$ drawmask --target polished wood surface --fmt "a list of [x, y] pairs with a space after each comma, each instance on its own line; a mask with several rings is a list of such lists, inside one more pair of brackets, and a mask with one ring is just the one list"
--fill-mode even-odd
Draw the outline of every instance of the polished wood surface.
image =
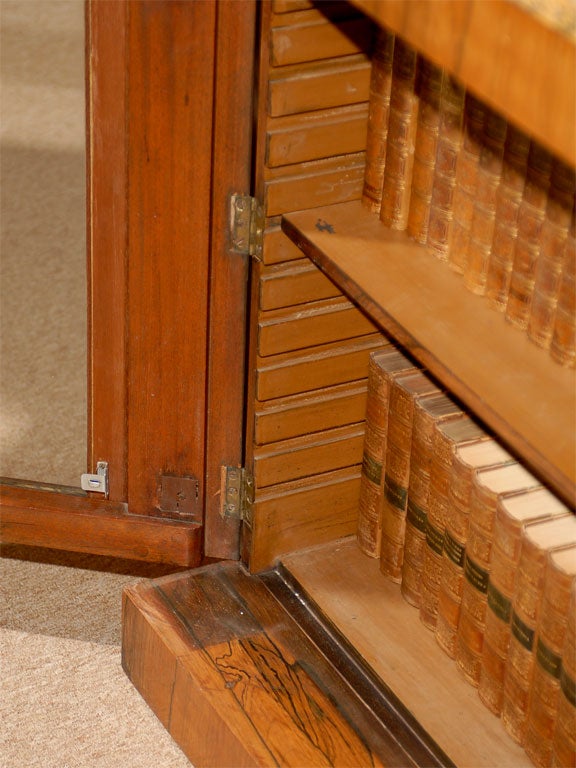
[[352, 0], [352, 4], [376, 21], [392, 30], [437, 64], [447, 69], [475, 94], [572, 165], [576, 164], [576, 144], [574, 133], [576, 110], [576, 38], [569, 22], [562, 28], [561, 13], [554, 15], [555, 0], [540, 4], [517, 2], [510, 0], [411, 0], [407, 2], [388, 2], [384, 0]]
[[264, 582], [236, 564], [222, 564], [129, 587], [123, 594], [123, 667], [132, 681], [195, 766], [378, 766], [406, 768], [420, 764], [442, 765], [423, 733], [419, 733], [409, 715], [389, 706], [380, 720], [348, 682], [350, 664], [342, 656], [336, 667], [330, 656], [338, 648], [335, 634], [315, 646], [293, 615], [300, 613], [289, 604], [284, 608], [283, 589], [271, 593]]
[[[576, 419], [576, 390], [575, 371], [560, 366], [526, 337], [508, 324], [480, 298], [464, 290], [457, 275], [441, 262], [402, 233], [392, 232], [359, 203], [326, 207], [288, 215], [283, 220], [284, 229], [325, 272], [386, 331], [391, 333], [419, 361], [482, 420], [549, 485], [573, 505], [576, 476], [576, 448], [574, 434]], [[334, 232], [326, 230], [322, 222], [329, 224]]]

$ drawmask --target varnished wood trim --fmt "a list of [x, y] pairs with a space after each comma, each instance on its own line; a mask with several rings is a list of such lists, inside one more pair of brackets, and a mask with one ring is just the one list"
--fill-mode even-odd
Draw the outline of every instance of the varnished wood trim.
[[202, 557], [202, 526], [175, 521], [152, 519], [128, 514], [125, 504], [73, 494], [3, 485], [1, 489], [0, 518], [0, 539], [3, 544], [15, 544], [95, 554], [141, 561], [163, 563], [192, 567], [200, 564]]

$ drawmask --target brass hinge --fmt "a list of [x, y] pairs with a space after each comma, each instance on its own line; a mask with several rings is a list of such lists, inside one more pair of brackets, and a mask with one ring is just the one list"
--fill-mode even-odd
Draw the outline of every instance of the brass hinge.
[[263, 207], [256, 198], [247, 195], [233, 194], [231, 198], [230, 215], [230, 226], [232, 246], [235, 252], [246, 255], [251, 255], [260, 261], [262, 257], [264, 220]]
[[252, 506], [254, 498], [254, 486], [252, 477], [245, 468], [226, 466], [222, 467], [221, 509], [224, 517], [241, 520], [251, 525], [252, 521]]

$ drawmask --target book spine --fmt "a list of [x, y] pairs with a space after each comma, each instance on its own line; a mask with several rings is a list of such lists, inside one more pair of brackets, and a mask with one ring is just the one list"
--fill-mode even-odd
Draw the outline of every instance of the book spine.
[[487, 276], [491, 255], [496, 212], [496, 199], [502, 173], [505, 140], [507, 131], [507, 121], [495, 112], [489, 111], [486, 117], [478, 168], [474, 208], [471, 225], [467, 256], [464, 268], [464, 283], [469, 290], [478, 295], [485, 295]]
[[553, 738], [551, 766], [555, 768], [573, 768], [576, 763], [576, 622], [576, 581], [572, 585], [565, 640], [563, 646], [560, 675], [560, 688], [557, 701], [557, 712]]
[[427, 244], [430, 251], [442, 260], [448, 260], [448, 248], [453, 216], [453, 200], [456, 183], [456, 171], [463, 138], [463, 126], [465, 95], [465, 89], [453, 78], [445, 72], [442, 80], [440, 102], [440, 122], [430, 206]]
[[510, 640], [505, 673], [501, 716], [505, 729], [516, 742], [522, 745], [524, 740], [527, 711], [534, 666], [536, 626], [542, 597], [547, 557], [547, 551], [537, 546], [528, 540], [524, 540], [518, 566], [516, 587], [512, 607]]
[[454, 443], [439, 430], [435, 429], [433, 440], [428, 510], [426, 522], [426, 533], [421, 578], [421, 598], [419, 614], [420, 621], [429, 629], [434, 631], [436, 626], [441, 577], [445, 527], [448, 514], [449, 494]]
[[529, 338], [540, 347], [548, 348], [551, 341], [565, 254], [565, 244], [567, 240], [574, 208], [575, 175], [573, 170], [560, 161], [556, 161], [552, 171], [551, 184], [545, 219], [542, 228], [540, 256], [537, 263], [534, 288], [527, 330]]
[[415, 90], [415, 86], [418, 58], [416, 51], [400, 39], [396, 38], [394, 49], [388, 132], [380, 215], [382, 222], [393, 229], [405, 230], [407, 226], [411, 187], [418, 113], [418, 97]]
[[492, 308], [504, 313], [508, 294], [518, 228], [518, 213], [522, 199], [526, 176], [530, 142], [528, 136], [509, 124], [505, 145], [501, 182], [496, 193], [496, 207], [492, 248], [486, 281], [486, 295]]
[[463, 412], [455, 403], [453, 413], [437, 418], [418, 406], [417, 402], [415, 411], [410, 466], [404, 550], [402, 569], [401, 592], [406, 601], [418, 608], [420, 607], [421, 589], [421, 581], [426, 533], [426, 525], [430, 485], [431, 467], [433, 452], [433, 440], [435, 424], [447, 418], [455, 418]]
[[394, 34], [380, 27], [376, 35], [370, 80], [368, 122], [367, 127], [366, 162], [362, 199], [363, 205], [373, 212], [379, 214], [381, 205], [386, 155], [392, 76], [392, 66], [394, 46]]
[[576, 366], [576, 217], [573, 216], [569, 235], [565, 244], [565, 252], [563, 262], [563, 267], [554, 322], [554, 328], [550, 345], [550, 354], [555, 361], [564, 366], [572, 368]]
[[[548, 558], [543, 595], [537, 631], [534, 672], [528, 709], [524, 745], [526, 753], [539, 768], [548, 768], [551, 762], [554, 731], [557, 715], [563, 649], [565, 640], [570, 606], [571, 588], [574, 581], [574, 575], [555, 567], [553, 558]], [[574, 554], [576, 559], [576, 548]]]
[[389, 421], [384, 478], [384, 489], [382, 501], [382, 527], [380, 557], [380, 572], [395, 583], [401, 583], [407, 508], [415, 401], [415, 397], [393, 381], [390, 396], [390, 404]]
[[442, 79], [442, 69], [425, 59], [420, 59], [416, 87], [419, 103], [412, 178], [412, 184], [407, 224], [407, 233], [418, 243], [425, 244], [427, 240], [429, 219], [438, 139], [440, 127], [440, 98]]
[[378, 361], [379, 357], [378, 353], [373, 353], [369, 356], [367, 387], [366, 416], [358, 514], [357, 540], [361, 550], [368, 556], [378, 557], [380, 544], [380, 516], [383, 469], [386, 453], [386, 441], [388, 418], [389, 391], [390, 383]]
[[460, 618], [457, 631], [455, 655], [456, 664], [466, 680], [476, 687], [479, 685], [488, 590], [492, 553], [493, 532], [497, 497], [474, 482], [471, 499], [470, 523], [466, 548]]
[[518, 232], [515, 247], [513, 264], [505, 313], [506, 320], [521, 330], [526, 330], [530, 311], [536, 272], [536, 267], [540, 252], [541, 242], [541, 232], [547, 205], [552, 163], [551, 155], [538, 144], [532, 143], [529, 156], [526, 182], [523, 199], [518, 213]]
[[449, 239], [447, 256], [451, 269], [463, 275], [467, 259], [470, 232], [474, 209], [478, 168], [483, 140], [483, 134], [487, 110], [484, 104], [467, 92], [465, 107], [465, 113], [464, 136], [461, 150], [459, 154], [456, 172], [456, 183], [453, 201], [454, 217]]

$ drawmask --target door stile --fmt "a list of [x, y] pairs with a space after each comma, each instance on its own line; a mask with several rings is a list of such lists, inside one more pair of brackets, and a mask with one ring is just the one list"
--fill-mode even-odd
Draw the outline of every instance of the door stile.
[[216, 56], [212, 196], [208, 377], [207, 386], [206, 499], [205, 530], [205, 554], [210, 557], [238, 559], [239, 552], [240, 520], [224, 516], [221, 489], [222, 466], [241, 466], [243, 459], [243, 425], [244, 419], [247, 289], [249, 266], [249, 256], [235, 252], [230, 238], [230, 207], [232, 194], [250, 194], [254, 54], [257, 7], [255, 0], [243, 0], [234, 3], [222, 2], [217, 4]]

